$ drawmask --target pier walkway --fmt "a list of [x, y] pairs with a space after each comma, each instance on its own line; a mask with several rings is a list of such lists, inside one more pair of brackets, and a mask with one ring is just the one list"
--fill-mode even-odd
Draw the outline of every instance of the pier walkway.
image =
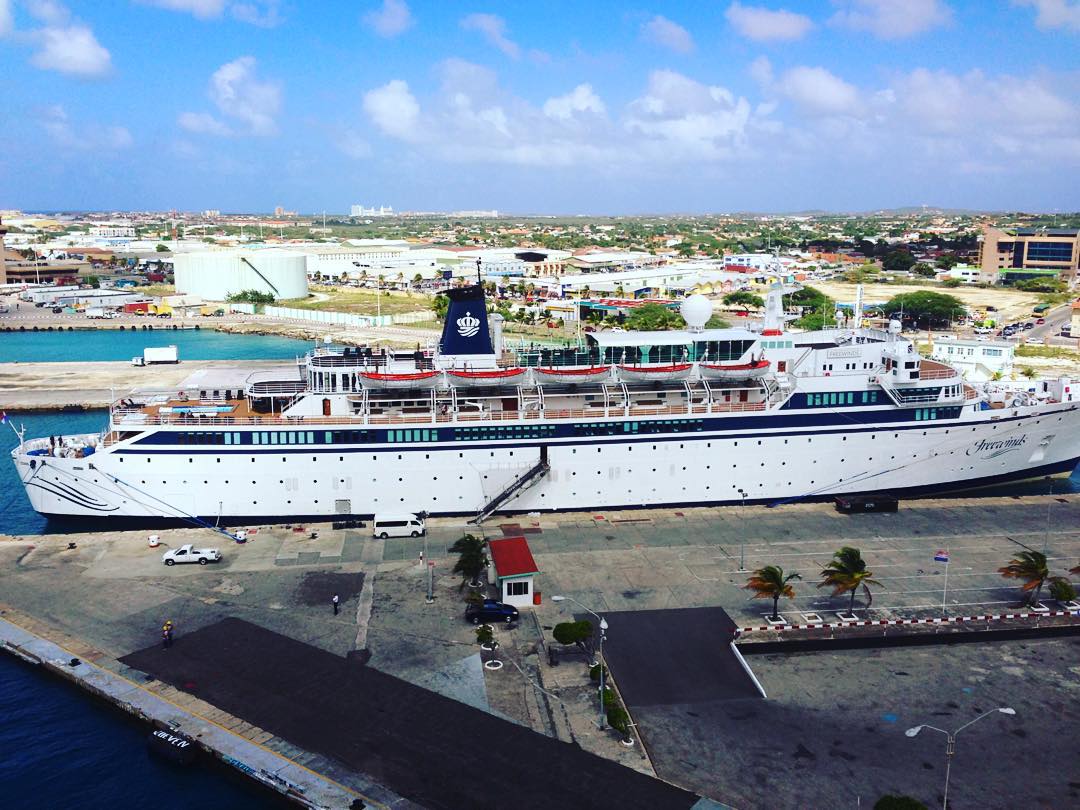
[[183, 636], [171, 650], [151, 646], [120, 659], [128, 666], [197, 693], [200, 697], [310, 751], [329, 756], [388, 785], [393, 790], [428, 808], [568, 808], [693, 808], [700, 800], [695, 794], [584, 751], [581, 747], [533, 733], [529, 728], [488, 714], [364, 665], [356, 654], [342, 657], [232, 617]]

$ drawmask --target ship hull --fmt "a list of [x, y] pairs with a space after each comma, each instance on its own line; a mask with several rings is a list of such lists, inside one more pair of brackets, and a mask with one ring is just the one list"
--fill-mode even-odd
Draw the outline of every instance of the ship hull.
[[213, 522], [359, 518], [383, 511], [425, 511], [433, 515], [473, 515], [538, 462], [540, 444], [546, 445], [550, 469], [540, 480], [503, 504], [499, 512], [553, 511], [812, 500], [857, 493], [921, 494], [954, 491], [1072, 471], [1080, 457], [1080, 411], [1075, 404], [1034, 406], [1006, 413], [966, 410], [963, 418], [939, 422], [873, 424], [864, 417], [857, 427], [817, 427], [787, 422], [781, 414], [767, 420], [777, 424], [755, 429], [625, 437], [605, 436], [540, 442], [535, 440], [326, 447], [235, 448], [215, 447], [189, 449], [117, 444], [84, 459], [37, 458], [13, 453], [31, 505], [42, 514], [105, 519], [185, 520], [197, 517]]

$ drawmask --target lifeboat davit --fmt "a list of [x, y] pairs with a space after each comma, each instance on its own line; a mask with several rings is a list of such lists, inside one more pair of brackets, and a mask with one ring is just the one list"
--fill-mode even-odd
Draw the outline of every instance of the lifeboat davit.
[[424, 372], [405, 373], [357, 372], [357, 378], [363, 388], [380, 390], [391, 389], [405, 389], [423, 387], [433, 387], [438, 383], [439, 371], [422, 371]]
[[451, 384], [457, 387], [501, 386], [516, 385], [522, 382], [528, 370], [526, 367], [510, 367], [512, 368], [471, 371], [457, 370], [446, 370], [447, 377]]
[[605, 376], [610, 375], [611, 370], [610, 366], [591, 366], [593, 367], [567, 368], [547, 368], [535, 367], [533, 371], [536, 382], [542, 384], [579, 384], [593, 382], [598, 383], [603, 381]]
[[617, 366], [620, 379], [629, 382], [654, 381], [670, 381], [687, 379], [693, 367], [691, 363], [679, 364], [648, 366], [627, 366], [621, 365]]
[[762, 359], [742, 364], [715, 364], [699, 363], [699, 372], [703, 378], [713, 380], [748, 380], [761, 378], [768, 373], [771, 365], [770, 361]]

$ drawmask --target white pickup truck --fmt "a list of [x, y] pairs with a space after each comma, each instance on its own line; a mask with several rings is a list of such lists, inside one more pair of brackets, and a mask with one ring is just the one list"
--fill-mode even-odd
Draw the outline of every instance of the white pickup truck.
[[191, 544], [186, 544], [178, 548], [164, 552], [162, 559], [165, 565], [170, 566], [180, 563], [198, 563], [203, 566], [210, 562], [219, 562], [222, 558], [220, 551], [216, 548], [196, 548]]

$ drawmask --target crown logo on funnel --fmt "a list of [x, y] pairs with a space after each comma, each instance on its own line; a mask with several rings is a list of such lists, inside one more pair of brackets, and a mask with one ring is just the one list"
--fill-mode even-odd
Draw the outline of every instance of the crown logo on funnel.
[[472, 316], [467, 310], [466, 315], [456, 321], [458, 334], [463, 337], [468, 338], [476, 336], [480, 329], [480, 320]]

